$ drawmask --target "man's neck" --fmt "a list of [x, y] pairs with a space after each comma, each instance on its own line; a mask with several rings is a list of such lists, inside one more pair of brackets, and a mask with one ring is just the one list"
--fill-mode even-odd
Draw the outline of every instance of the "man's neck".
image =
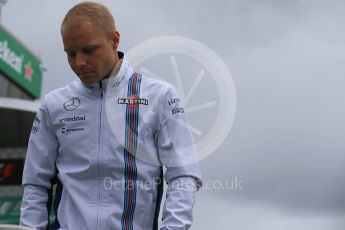
[[121, 67], [122, 62], [122, 58], [121, 60], [116, 52], [115, 62], [111, 69], [110, 70], [102, 79], [102, 80], [110, 77], [111, 76], [116, 76], [119, 71]]

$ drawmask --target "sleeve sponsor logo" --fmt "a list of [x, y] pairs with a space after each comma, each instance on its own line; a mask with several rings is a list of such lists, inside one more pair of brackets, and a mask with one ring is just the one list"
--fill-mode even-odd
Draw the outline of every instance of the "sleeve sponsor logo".
[[39, 118], [41, 114], [39, 114], [43, 112], [44, 111], [40, 108], [39, 107], [39, 111], [40, 112], [36, 113], [35, 119], [34, 117], [33, 125], [31, 131], [32, 134], [37, 134], [37, 133], [39, 130], [40, 125], [41, 121]]
[[[41, 119], [38, 118], [39, 114], [37, 113], [34, 119], [34, 122], [31, 129], [31, 133], [33, 134], [37, 134], [37, 133], [40, 128], [41, 123]], [[41, 108], [40, 109], [41, 111]]]
[[180, 98], [176, 98], [168, 100], [168, 105], [170, 106], [181, 102]]
[[184, 113], [184, 109], [179, 107], [178, 108], [174, 108], [172, 111], [173, 116], [174, 115], [179, 114], [182, 113], [180, 114]]
[[80, 105], [80, 99], [76, 98], [72, 98], [72, 99], [64, 103], [63, 106], [66, 111], [72, 111], [79, 107]]
[[181, 99], [179, 98], [174, 98], [170, 99], [167, 101], [169, 106], [173, 106], [174, 108], [170, 111], [172, 111], [172, 115], [183, 114], [184, 112], [184, 108], [180, 107], [179, 106], [180, 101], [181, 103]]
[[33, 126], [31, 130], [32, 135], [33, 134], [37, 134], [39, 130], [39, 126]]
[[130, 108], [134, 108], [138, 106], [139, 105], [148, 105], [148, 100], [143, 98], [139, 98], [135, 96], [131, 96], [127, 98], [118, 98], [118, 104], [125, 104], [129, 106]]

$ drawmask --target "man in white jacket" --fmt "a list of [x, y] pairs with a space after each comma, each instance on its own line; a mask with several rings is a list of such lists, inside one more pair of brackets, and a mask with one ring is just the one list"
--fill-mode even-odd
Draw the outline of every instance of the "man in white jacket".
[[[123, 53], [117, 51], [121, 35], [116, 31], [113, 17], [106, 7], [98, 3], [85, 2], [76, 5], [68, 11], [62, 23], [61, 32], [65, 51], [71, 68], [79, 79], [62, 88], [52, 91], [45, 96], [35, 119], [30, 137], [23, 175], [23, 183], [24, 191], [21, 212], [20, 224], [37, 229], [102, 229], [147, 230], [155, 229], [168, 230], [188, 229], [192, 223], [192, 211], [195, 200], [195, 194], [202, 184], [197, 158], [192, 136], [188, 128], [181, 100], [169, 84], [145, 76], [134, 71], [124, 57]], [[54, 178], [58, 178], [58, 184], [56, 198], [57, 217], [52, 226], [49, 222], [49, 212], [48, 207], [51, 200], [50, 193]], [[158, 227], [158, 218], [163, 189], [163, 177], [168, 184], [166, 201], [164, 205], [161, 223]]]

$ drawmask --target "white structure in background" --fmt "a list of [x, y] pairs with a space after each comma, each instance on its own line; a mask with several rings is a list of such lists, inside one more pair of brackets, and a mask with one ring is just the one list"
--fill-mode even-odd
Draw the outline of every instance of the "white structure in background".
[[1, 12], [2, 8], [7, 2], [7, 0], [0, 0], [0, 22], [1, 20]]

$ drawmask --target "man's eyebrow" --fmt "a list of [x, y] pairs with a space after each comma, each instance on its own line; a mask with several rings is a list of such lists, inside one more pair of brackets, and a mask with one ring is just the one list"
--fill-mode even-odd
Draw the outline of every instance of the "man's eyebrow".
[[[80, 48], [82, 50], [86, 48], [86, 49], [89, 48], [96, 48], [100, 46], [99, 44], [89, 44], [91, 45], [86, 45]], [[66, 52], [69, 51], [74, 51], [75, 49], [64, 48], [65, 53]]]
[[87, 48], [85, 49], [90, 48], [96, 48], [100, 46], [99, 44], [89, 44], [91, 45], [87, 45], [81, 48], [82, 49], [84, 49]]

